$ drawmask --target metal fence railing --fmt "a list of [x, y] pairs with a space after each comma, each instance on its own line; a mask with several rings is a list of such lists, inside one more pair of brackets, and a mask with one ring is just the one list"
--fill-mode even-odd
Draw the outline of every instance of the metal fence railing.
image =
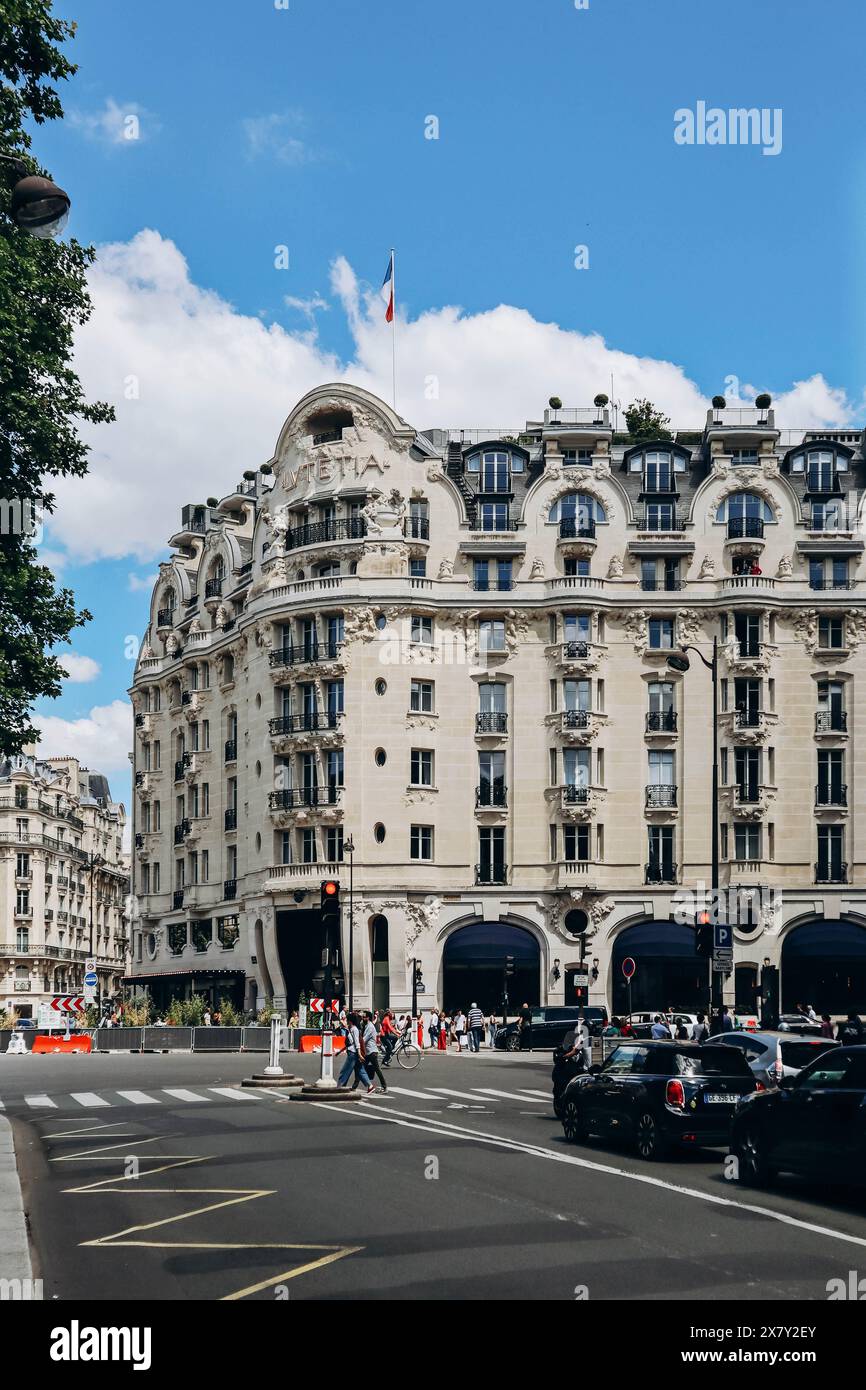
[[[269, 1026], [231, 1027], [197, 1027], [149, 1026], [88, 1029], [70, 1029], [71, 1036], [90, 1035], [95, 1052], [153, 1052], [176, 1051], [199, 1052], [269, 1052], [271, 1031]], [[281, 1034], [281, 1052], [286, 1053], [297, 1050], [301, 1036], [312, 1030], [290, 1029], [284, 1027]], [[49, 1031], [30, 1028], [19, 1030], [27, 1050], [31, 1052], [36, 1035], [45, 1036]], [[7, 1051], [11, 1030], [1, 1030], [0, 1035], [0, 1053]], [[63, 1037], [65, 1029], [51, 1029], [52, 1037]]]

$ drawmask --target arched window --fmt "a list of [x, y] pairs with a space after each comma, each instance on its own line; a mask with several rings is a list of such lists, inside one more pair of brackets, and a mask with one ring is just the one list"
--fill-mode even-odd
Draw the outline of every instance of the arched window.
[[768, 523], [774, 520], [773, 510], [763, 497], [753, 492], [736, 492], [723, 499], [719, 504], [716, 513], [716, 520], [720, 522], [745, 519], [753, 519]]
[[548, 517], [549, 522], [559, 523], [561, 536], [569, 535], [592, 534], [596, 523], [606, 521], [606, 513], [603, 504], [588, 493], [575, 491], [567, 493], [556, 501], [550, 509]]

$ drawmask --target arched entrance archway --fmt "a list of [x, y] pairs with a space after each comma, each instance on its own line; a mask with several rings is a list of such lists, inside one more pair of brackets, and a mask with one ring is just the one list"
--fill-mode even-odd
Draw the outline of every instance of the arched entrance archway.
[[852, 922], [822, 919], [790, 929], [783, 940], [781, 963], [782, 1010], [792, 1012], [797, 1004], [813, 1004], [819, 1013], [844, 1014], [851, 1010], [863, 1011], [866, 1007], [866, 928]]
[[461, 1006], [465, 1011], [474, 1000], [485, 1013], [501, 1011], [507, 957], [513, 957], [513, 973], [509, 975], [507, 988], [510, 1012], [515, 1013], [524, 1001], [532, 1005], [540, 1003], [540, 948], [534, 936], [528, 930], [497, 921], [474, 923], [455, 931], [446, 942], [443, 954], [443, 1006], [447, 1012]]
[[621, 967], [624, 959], [630, 955], [637, 965], [631, 988], [632, 1010], [663, 1009], [669, 1005], [686, 1012], [706, 1011], [709, 997], [709, 963], [696, 954], [696, 934], [692, 927], [667, 921], [653, 921], [638, 924], [621, 932], [614, 944], [612, 963], [613, 972], [612, 1001], [614, 1015], [622, 1015], [628, 1012], [627, 990]]

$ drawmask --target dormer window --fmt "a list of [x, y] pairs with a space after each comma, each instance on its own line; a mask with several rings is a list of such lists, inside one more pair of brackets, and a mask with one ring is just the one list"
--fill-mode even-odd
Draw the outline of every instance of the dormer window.
[[848, 457], [830, 448], [815, 448], [798, 452], [791, 457], [790, 470], [792, 474], [805, 474], [807, 488], [811, 492], [830, 492], [838, 489], [838, 473], [848, 472]]
[[491, 449], [480, 451], [468, 457], [466, 466], [468, 472], [479, 474], [478, 490], [482, 492], [509, 492], [511, 488], [511, 474], [524, 472], [524, 456], [502, 449]]
[[570, 448], [562, 450], [562, 458], [563, 466], [582, 466], [591, 467], [593, 460], [592, 450], [587, 448]]
[[753, 448], [736, 448], [731, 450], [731, 460], [733, 466], [749, 466], [754, 467], [758, 465], [759, 458], [757, 449]]
[[684, 455], [676, 453], [666, 448], [649, 448], [630, 455], [628, 467], [631, 474], [643, 474], [643, 492], [665, 492], [675, 490], [675, 474], [686, 472], [686, 459]]

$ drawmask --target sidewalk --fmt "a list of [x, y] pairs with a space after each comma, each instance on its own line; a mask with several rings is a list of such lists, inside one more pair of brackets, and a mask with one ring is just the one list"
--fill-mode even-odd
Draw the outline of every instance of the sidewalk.
[[11, 1280], [31, 1280], [32, 1272], [28, 1237], [21, 1191], [13, 1144], [12, 1127], [8, 1119], [0, 1115], [0, 1281]]

